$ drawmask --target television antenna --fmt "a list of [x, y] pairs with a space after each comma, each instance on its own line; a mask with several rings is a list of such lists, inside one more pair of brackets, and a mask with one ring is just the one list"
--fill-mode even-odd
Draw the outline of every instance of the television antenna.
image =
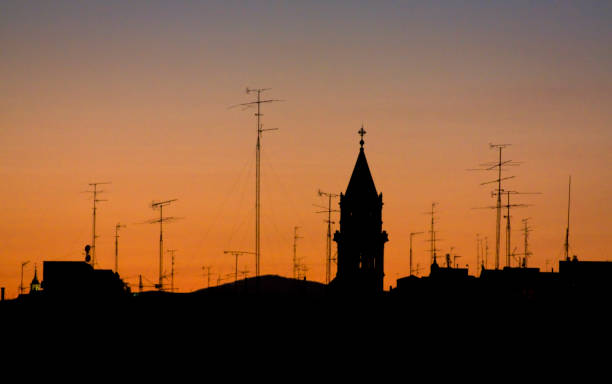
[[261, 95], [264, 91], [270, 90], [272, 88], [255, 88], [253, 89], [246, 87], [246, 94], [256, 93], [257, 97], [255, 101], [233, 105], [230, 108], [241, 106], [244, 110], [254, 106], [258, 107], [255, 114], [257, 122], [256, 129], [257, 134], [256, 151], [256, 176], [255, 199], [256, 220], [255, 227], [255, 259], [256, 269], [255, 273], [258, 278], [260, 274], [261, 243], [260, 241], [261, 235], [261, 201], [260, 197], [261, 187], [261, 162], [260, 158], [261, 154], [261, 141], [262, 133], [266, 131], [278, 130], [278, 128], [263, 129], [263, 125], [260, 118], [264, 115], [261, 112], [261, 104], [283, 101], [279, 99], [266, 99], [262, 100]]
[[113, 182], [95, 182], [87, 184], [94, 189], [92, 190], [84, 191], [84, 193], [91, 193], [92, 195], [93, 209], [92, 237], [91, 248], [91, 264], [95, 269], [96, 263], [96, 238], [98, 237], [96, 233], [96, 223], [97, 203], [107, 201], [106, 199], [98, 199], [97, 195], [106, 191], [98, 190], [98, 185], [107, 185]]
[[331, 280], [331, 272], [332, 252], [332, 248], [331, 225], [335, 223], [331, 219], [331, 212], [339, 212], [339, 210], [332, 209], [331, 206], [332, 198], [340, 196], [337, 194], [325, 192], [318, 190], [318, 195], [323, 196], [328, 198], [328, 205], [327, 207], [316, 205], [314, 206], [325, 210], [315, 212], [318, 213], [327, 213], [328, 217], [326, 221], [327, 225], [327, 235], [326, 252], [327, 250], [326, 259], [326, 284], [329, 284]]

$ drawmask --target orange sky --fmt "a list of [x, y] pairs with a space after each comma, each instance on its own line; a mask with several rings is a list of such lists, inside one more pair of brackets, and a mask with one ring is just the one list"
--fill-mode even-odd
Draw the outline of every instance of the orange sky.
[[[490, 262], [494, 255], [495, 211], [470, 209], [494, 204], [490, 188], [478, 184], [495, 178], [494, 174], [465, 171], [496, 156], [487, 143], [512, 143], [503, 157], [524, 163], [508, 173], [517, 177], [507, 184], [513, 190], [543, 193], [515, 200], [534, 205], [513, 211], [513, 244], [522, 252], [521, 218], [531, 217], [531, 266], [554, 265], [562, 254], [566, 222], [567, 178], [572, 175], [571, 243], [574, 253], [584, 260], [610, 260], [612, 173], [612, 51], [611, 5], [599, 2], [532, 4], [528, 2], [473, 2], [462, 7], [445, 1], [421, 6], [390, 3], [365, 4], [312, 2], [306, 6], [269, 2], [248, 5], [227, 3], [84, 2], [80, 4], [8, 1], [0, 5], [0, 217], [0, 286], [6, 287], [8, 298], [17, 295], [21, 261], [32, 261], [25, 269], [26, 283], [32, 278], [34, 262], [41, 271], [43, 260], [81, 260], [83, 246], [91, 242], [91, 201], [83, 192], [91, 181], [111, 181], [99, 206], [97, 255], [101, 268], [114, 268], [114, 224], [127, 223], [120, 240], [120, 275], [134, 285], [140, 273], [152, 282], [158, 279], [158, 226], [139, 224], [158, 215], [149, 206], [152, 200], [179, 198], [166, 213], [185, 218], [166, 227], [165, 249], [177, 249], [175, 285], [183, 292], [205, 287], [202, 265], [212, 266], [213, 280], [233, 273], [234, 261], [223, 249], [254, 250], [255, 121], [252, 112], [227, 107], [253, 99], [244, 93], [245, 86], [273, 88], [267, 95], [287, 101], [264, 106], [263, 128], [281, 128], [264, 136], [262, 162], [262, 272], [290, 276], [294, 226], [299, 226], [298, 255], [308, 267], [307, 279], [324, 281], [326, 226], [313, 204], [325, 204], [316, 191], [342, 192], [346, 188], [359, 149], [357, 130], [365, 124], [366, 153], [377, 189], [384, 194], [383, 225], [390, 239], [385, 248], [386, 287], [408, 273], [408, 232], [428, 230], [430, 202], [436, 201], [441, 254], [453, 247], [461, 264], [475, 265], [476, 233], [489, 237]], [[415, 262], [426, 272], [429, 258], [423, 234], [414, 243]], [[240, 259], [240, 268], [254, 272], [253, 257]]]

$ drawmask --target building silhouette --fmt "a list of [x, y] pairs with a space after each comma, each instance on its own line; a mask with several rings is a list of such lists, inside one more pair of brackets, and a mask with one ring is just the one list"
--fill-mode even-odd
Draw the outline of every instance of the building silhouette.
[[388, 239], [386, 231], [382, 230], [382, 193], [378, 194], [368, 165], [363, 146], [364, 142], [363, 137], [365, 133], [363, 126], [359, 132], [361, 137], [359, 154], [345, 193], [340, 195], [340, 229], [334, 233], [334, 240], [337, 244], [337, 273], [335, 278], [330, 284], [332, 290], [348, 293], [377, 293], [383, 291], [384, 266], [384, 246]]

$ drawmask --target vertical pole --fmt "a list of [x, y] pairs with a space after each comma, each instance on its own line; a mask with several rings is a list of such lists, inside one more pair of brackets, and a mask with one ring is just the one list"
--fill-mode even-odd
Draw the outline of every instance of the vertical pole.
[[96, 211], [97, 189], [97, 184], [93, 184], [94, 189], [93, 194], [93, 215], [92, 236], [92, 265], [95, 269], [96, 261], [96, 247], [95, 243], [96, 239]]
[[500, 259], [500, 240], [501, 206], [501, 181], [502, 159], [502, 148], [500, 145], [499, 150], [498, 175], [498, 182], [497, 205], [497, 210], [496, 233], [496, 251], [495, 270], [499, 269]]
[[21, 274], [20, 287], [19, 292], [20, 290], [20, 295], [23, 295], [24, 288], [23, 285], [23, 279], [24, 263], [22, 263], [21, 268]]
[[175, 257], [175, 253], [173, 249], [171, 252], [171, 261], [172, 265], [171, 272], [171, 292], [174, 292], [174, 273]]
[[488, 263], [488, 249], [489, 251], [488, 242], [488, 237], [485, 237], [485, 247], [484, 262], [485, 268], [487, 267]]
[[118, 232], [120, 224], [118, 223], [115, 228], [115, 271], [118, 275]]
[[571, 190], [571, 176], [569, 176], [568, 193], [568, 199], [567, 220], [566, 235], [564, 247], [565, 255], [565, 259], [568, 260], [570, 259], [569, 252], [569, 239], [570, 217], [570, 212]]
[[163, 204], [159, 204], [160, 212], [160, 234], [159, 257], [159, 290], [162, 291], [163, 289], [163, 234]]
[[260, 180], [261, 176], [260, 171], [260, 158], [261, 142], [260, 105], [260, 98], [261, 90], [257, 90], [257, 133], [256, 156], [256, 232], [256, 244], [255, 248], [256, 258], [256, 277], [259, 277], [260, 273]]
[[508, 190], [507, 195], [507, 212], [506, 245], [506, 265], [507, 267], [511, 267], [511, 240], [510, 207], [510, 193]]
[[237, 284], [238, 276], [238, 261], [239, 253], [235, 252], [237, 253], [234, 253], [235, 257], [235, 281]]
[[331, 203], [332, 195], [331, 192], [328, 196], [328, 217], [327, 224], [328, 222], [327, 235], [327, 258], [326, 281], [328, 285], [331, 281], [331, 264], [332, 252], [331, 247], [332, 249], [331, 238]]
[[476, 253], [477, 260], [476, 261], [476, 265], [475, 276], [477, 276], [480, 267], [481, 257], [480, 253], [481, 245], [480, 246], [481, 240], [478, 233], [477, 235], [476, 233], [477, 246]]
[[413, 267], [412, 269], [413, 261], [412, 242], [413, 235], [411, 232], [410, 237], [410, 244], [409, 263], [409, 276], [412, 276], [413, 274]]
[[528, 255], [528, 219], [523, 219], [524, 225], [524, 262], [523, 264], [526, 269], [527, 267]]

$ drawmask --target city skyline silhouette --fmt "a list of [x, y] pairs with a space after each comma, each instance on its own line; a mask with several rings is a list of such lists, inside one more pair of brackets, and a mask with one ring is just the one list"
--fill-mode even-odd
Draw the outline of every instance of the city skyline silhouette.
[[[411, 6], [386, 3], [358, 7], [347, 3], [282, 6], [264, 5], [262, 11], [219, 4], [179, 4], [167, 9], [156, 5], [56, 4], [15, 2], [2, 5], [0, 43], [7, 59], [0, 64], [4, 85], [0, 93], [0, 196], [3, 218], [0, 227], [0, 283], [9, 299], [17, 296], [23, 262], [25, 285], [32, 280], [35, 265], [41, 280], [43, 261], [85, 261], [84, 247], [92, 240], [91, 195], [81, 193], [90, 183], [107, 180], [97, 211], [96, 260], [100, 269], [115, 269], [115, 225], [123, 223], [119, 240], [120, 275], [136, 291], [140, 274], [151, 284], [157, 283], [159, 263], [159, 228], [138, 224], [155, 216], [150, 202], [177, 198], [167, 215], [184, 218], [164, 227], [164, 274], [170, 274], [170, 249], [175, 249], [175, 285], [182, 293], [206, 288], [208, 281], [202, 267], [211, 265], [213, 285], [231, 282], [235, 261], [222, 252], [229, 249], [254, 252], [255, 121], [251, 111], [228, 110], [227, 106], [251, 101], [244, 87], [271, 87], [270, 96], [288, 101], [263, 107], [263, 128], [281, 128], [262, 138], [262, 275], [293, 276], [293, 227], [301, 228], [297, 253], [305, 265], [307, 281], [325, 282], [327, 224], [313, 205], [328, 205], [316, 191], [345, 192], [359, 146], [358, 128], [364, 125], [367, 159], [377, 189], [384, 192], [383, 227], [391, 238], [385, 245], [385, 290], [409, 274], [409, 233], [427, 232], [413, 239], [413, 267], [420, 277], [429, 274], [428, 211], [435, 201], [440, 261], [449, 252], [476, 274], [477, 236], [488, 239], [490, 269], [495, 247], [495, 211], [471, 209], [495, 204], [491, 186], [480, 186], [497, 175], [465, 170], [497, 159], [488, 143], [509, 143], [503, 158], [522, 162], [521, 166], [505, 171], [508, 190], [541, 192], [541, 196], [512, 198], [532, 206], [512, 211], [512, 247], [522, 251], [521, 219], [530, 217], [530, 266], [548, 270], [562, 260], [567, 216], [567, 181], [572, 176], [570, 252], [581, 260], [610, 260], [612, 189], [609, 167], [612, 162], [611, 104], [610, 5], [597, 3], [542, 5], [439, 4]], [[255, 261], [248, 255], [240, 258], [239, 269], [254, 277]], [[339, 213], [332, 213], [333, 231], [338, 230]], [[505, 260], [502, 218], [502, 267]]]

